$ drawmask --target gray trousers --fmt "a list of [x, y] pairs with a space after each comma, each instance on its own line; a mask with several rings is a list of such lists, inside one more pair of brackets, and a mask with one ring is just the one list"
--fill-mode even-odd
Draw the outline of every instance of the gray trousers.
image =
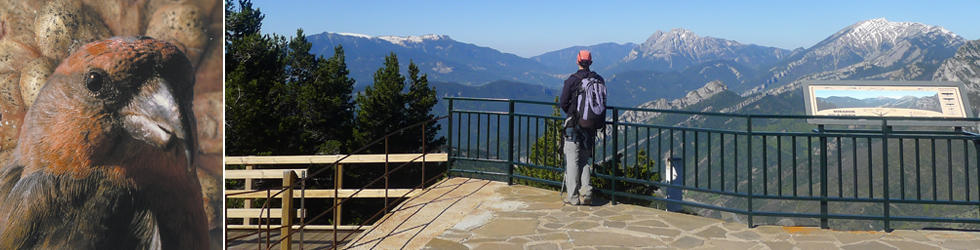
[[590, 180], [591, 166], [588, 161], [591, 156], [591, 149], [587, 148], [583, 143], [576, 143], [576, 139], [581, 140], [585, 138], [573, 138], [564, 139], [564, 151], [566, 163], [564, 179], [564, 184], [568, 192], [568, 200], [576, 199], [580, 196], [591, 197], [592, 193], [592, 188]]

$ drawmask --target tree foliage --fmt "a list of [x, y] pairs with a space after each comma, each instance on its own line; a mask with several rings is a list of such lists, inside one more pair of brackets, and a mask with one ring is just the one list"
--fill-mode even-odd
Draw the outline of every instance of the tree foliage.
[[[407, 128], [388, 138], [391, 143], [387, 149], [387, 153], [422, 152], [422, 127], [409, 128], [408, 127], [435, 118], [430, 112], [437, 102], [435, 88], [429, 88], [426, 74], [419, 75], [419, 68], [411, 61], [408, 66], [409, 79], [401, 75], [397, 54], [391, 53], [385, 58], [384, 66], [374, 73], [374, 84], [357, 95], [356, 102], [359, 107], [357, 111], [356, 128], [354, 134], [358, 145], [365, 146], [374, 141], [381, 139], [386, 135], [396, 132], [403, 128]], [[427, 149], [433, 149], [441, 146], [446, 143], [444, 137], [436, 138], [437, 130], [442, 129], [440, 125], [431, 122], [424, 125], [425, 135], [424, 141]], [[386, 153], [383, 143], [369, 146], [365, 153]], [[404, 91], [406, 87], [406, 80], [409, 85], [408, 91]]]
[[331, 58], [318, 57], [310, 53], [312, 45], [306, 38], [301, 29], [289, 40], [277, 35], [263, 35], [259, 33], [264, 15], [247, 0], [239, 0], [237, 5], [232, 5], [230, 1], [226, 1], [226, 90], [226, 146], [228, 155], [262, 155], [333, 154], [349, 152], [352, 139], [354, 107], [352, 96], [354, 81], [349, 75], [342, 46], [337, 46]]
[[227, 37], [225, 62], [226, 74], [225, 80], [226, 120], [226, 149], [228, 155], [253, 155], [270, 154], [278, 139], [276, 133], [279, 124], [272, 111], [275, 106], [275, 99], [271, 92], [283, 83], [285, 52], [282, 39], [278, 37], [262, 36], [259, 32], [264, 15], [257, 10], [251, 8], [251, 1], [239, 1], [240, 10], [230, 4], [226, 6]]
[[[623, 153], [617, 153], [618, 164], [614, 164], [612, 159], [605, 160], [595, 165], [594, 169], [596, 173], [599, 173], [632, 179], [651, 181], [661, 181], [661, 175], [657, 170], [656, 162], [650, 158], [648, 154], [644, 149], [640, 149], [637, 153], [635, 162], [629, 165], [622, 164], [625, 162]], [[654, 185], [649, 185], [623, 181], [616, 181], [616, 191], [642, 195], [651, 196], [660, 188]], [[593, 177], [594, 188], [603, 189], [612, 189], [612, 183], [610, 180]], [[661, 202], [654, 202], [628, 197], [617, 198], [623, 202], [635, 204], [657, 204]]]
[[[565, 165], [564, 154], [561, 148], [563, 128], [560, 109], [556, 105], [553, 109], [551, 116], [556, 118], [546, 120], [544, 134], [535, 141], [531, 146], [531, 151], [529, 159], [531, 164], [559, 168], [563, 169]], [[521, 175], [539, 179], [562, 182], [563, 172], [552, 171], [524, 166], [518, 166], [515, 170], [516, 173]], [[519, 179], [515, 183], [536, 187], [557, 190], [561, 188], [541, 183]], [[557, 95], [554, 102], [558, 102]]]

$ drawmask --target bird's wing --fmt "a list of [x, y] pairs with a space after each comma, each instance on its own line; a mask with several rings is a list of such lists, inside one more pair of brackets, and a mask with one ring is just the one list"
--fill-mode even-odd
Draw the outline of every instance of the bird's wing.
[[29, 243], [28, 230], [22, 230], [20, 225], [29, 224], [27, 216], [18, 214], [21, 206], [21, 193], [13, 191], [17, 188], [22, 178], [23, 167], [18, 165], [8, 165], [0, 169], [0, 249], [19, 249]]
[[[19, 166], [8, 166], [0, 170], [0, 249], [161, 249], [160, 231], [157, 219], [152, 212], [142, 208], [141, 204], [131, 202], [140, 194], [132, 190], [113, 192], [106, 189], [107, 185], [100, 173], [81, 179], [67, 180], [68, 176], [54, 176], [36, 172], [23, 175], [24, 168]], [[125, 193], [129, 195], [104, 195]]]

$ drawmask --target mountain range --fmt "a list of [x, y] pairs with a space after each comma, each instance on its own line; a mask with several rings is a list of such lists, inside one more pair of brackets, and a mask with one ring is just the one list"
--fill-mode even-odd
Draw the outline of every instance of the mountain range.
[[916, 109], [927, 110], [942, 113], [942, 108], [938, 94], [931, 96], [918, 97], [912, 96], [907, 96], [900, 98], [894, 98], [884, 97], [859, 99], [851, 97], [841, 96], [832, 96], [825, 98], [817, 97], [817, 109], [820, 110], [842, 108], [889, 108]]
[[[873, 19], [854, 24], [834, 34], [816, 45], [788, 58], [763, 74], [770, 76], [769, 80], [741, 93], [745, 100], [730, 107], [720, 109], [721, 112], [803, 114], [802, 105], [785, 106], [789, 103], [801, 103], [803, 82], [810, 80], [951, 80], [936, 77], [939, 68], [949, 59], [954, 59], [958, 49], [967, 43], [965, 39], [940, 27], [920, 24], [891, 22], [884, 19]], [[967, 62], [951, 63], [945, 72], [959, 72]], [[785, 107], [774, 111], [772, 107]], [[961, 60], [969, 58], [969, 55], [964, 55]]]
[[306, 37], [312, 43], [311, 52], [325, 57], [332, 56], [335, 45], [343, 45], [348, 67], [358, 86], [373, 83], [373, 75], [383, 64], [385, 56], [394, 53], [398, 56], [400, 64], [405, 65], [413, 61], [430, 80], [462, 83], [468, 85], [481, 85], [492, 81], [505, 80], [532, 83], [555, 81], [557, 77], [549, 74], [545, 66], [531, 59], [523, 58], [513, 54], [499, 52], [491, 48], [455, 41], [448, 36], [432, 35], [401, 37], [389, 36], [371, 37], [354, 34], [322, 33]]
[[[401, 37], [389, 36], [372, 37], [353, 34], [324, 33], [306, 36], [313, 44], [312, 52], [325, 56], [332, 55], [334, 46], [343, 44], [352, 76], [360, 87], [372, 83], [372, 75], [382, 64], [384, 56], [392, 52], [397, 54], [402, 64], [415, 62], [432, 82], [439, 82], [442, 89], [459, 89], [463, 86], [480, 86], [499, 81], [507, 82], [508, 88], [497, 88], [492, 91], [475, 91], [471, 97], [515, 98], [527, 95], [519, 84], [539, 85], [548, 90], [533, 93], [559, 93], [563, 80], [575, 70], [573, 63], [577, 50], [587, 49], [593, 52], [595, 60], [593, 69], [605, 76], [607, 82], [611, 105], [622, 106], [636, 106], [661, 99], [672, 100], [681, 98], [713, 81], [718, 81], [741, 99], [731, 106], [712, 108], [724, 112], [761, 112], [775, 104], [786, 105], [789, 95], [796, 99], [804, 80], [952, 80], [973, 81], [971, 89], [980, 90], [980, 81], [975, 77], [980, 70], [976, 42], [969, 43], [961, 37], [941, 27], [909, 22], [893, 22], [880, 18], [858, 22], [835, 33], [811, 47], [791, 50], [769, 47], [698, 35], [689, 30], [678, 28], [667, 31], [657, 31], [641, 44], [604, 43], [595, 45], [570, 47], [527, 58], [472, 44], [456, 41], [445, 35], [432, 35]], [[960, 47], [971, 48], [973, 52], [954, 57]], [[784, 113], [800, 113], [803, 109], [787, 108]], [[550, 99], [540, 96], [535, 99]]]

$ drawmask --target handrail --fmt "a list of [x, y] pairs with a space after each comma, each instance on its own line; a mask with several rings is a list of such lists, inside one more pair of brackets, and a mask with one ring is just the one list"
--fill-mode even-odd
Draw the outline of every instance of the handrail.
[[[756, 114], [732, 113], [727, 113], [704, 111], [693, 111], [681, 110], [629, 107], [607, 106], [608, 110], [616, 109], [623, 111], [635, 111], [661, 113], [695, 115], [720, 116], [726, 117], [741, 118], [772, 119], [829, 119], [852, 120], [887, 120], [891, 121], [896, 120], [925, 121], [939, 120], [948, 121], [967, 121], [980, 122], [980, 117], [964, 118], [934, 117], [890, 117], [868, 116], [825, 116], [803, 115]], [[494, 98], [447, 97], [444, 98], [447, 100], [472, 101], [509, 102], [527, 104], [535, 104], [557, 106], [557, 102], [534, 101], [526, 100], [514, 100]]]
[[[975, 127], [925, 130], [914, 127], [893, 128], [894, 121], [957, 121], [980, 122], [980, 118], [862, 117], [836, 117], [765, 114], [737, 114], [624, 107], [607, 107], [607, 130], [597, 144], [594, 160], [613, 167], [595, 175], [609, 182], [610, 186], [600, 190], [609, 195], [614, 205], [622, 197], [707, 208], [746, 216], [749, 226], [756, 226], [758, 218], [789, 217], [820, 219], [821, 227], [829, 228], [828, 219], [855, 219], [881, 221], [885, 231], [893, 229], [892, 222], [942, 222], [980, 224], [980, 218], [959, 218], [944, 214], [894, 214], [896, 204], [921, 206], [928, 205], [949, 205], [980, 206], [980, 136]], [[517, 179], [553, 185], [557, 183], [513, 172], [515, 168], [525, 166], [542, 171], [554, 173], [561, 171], [562, 165], [542, 165], [530, 162], [531, 150], [537, 142], [554, 143], [561, 139], [546, 138], [550, 125], [563, 118], [540, 114], [514, 112], [515, 103], [554, 108], [558, 103], [517, 100], [447, 97], [449, 112], [449, 163], [465, 160], [465, 164], [450, 164], [450, 174], [502, 176], [509, 180]], [[617, 186], [627, 184], [657, 186], [744, 200], [744, 205], [724, 207], [629, 193]], [[680, 180], [648, 180], [624, 175], [638, 170], [641, 154], [656, 162], [649, 169], [661, 174], [668, 170], [664, 159], [682, 158], [676, 167], [688, 173]], [[820, 203], [806, 209], [818, 207], [820, 211], [767, 211], [767, 200]], [[854, 211], [831, 211], [828, 204], [844, 204], [868, 203], [878, 214], [849, 214]], [[650, 112], [654, 121], [675, 121], [670, 123], [651, 124], [620, 120], [625, 112]], [[879, 125], [822, 125], [805, 123], [807, 119], [876, 121]], [[476, 163], [503, 166], [503, 170], [465, 169]], [[453, 106], [465, 102], [472, 107], [493, 107], [480, 110], [462, 110]], [[552, 162], [561, 156], [545, 153], [544, 161]], [[504, 103], [508, 105], [487, 106], [482, 103]]]

